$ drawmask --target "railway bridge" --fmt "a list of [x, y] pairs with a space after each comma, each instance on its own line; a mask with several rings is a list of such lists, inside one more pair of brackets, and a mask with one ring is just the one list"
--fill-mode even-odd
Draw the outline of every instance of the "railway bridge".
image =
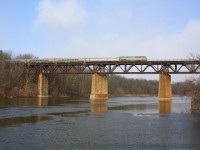
[[108, 86], [107, 75], [110, 74], [159, 74], [159, 83], [158, 100], [159, 112], [171, 112], [172, 99], [171, 78], [171, 74], [200, 74], [200, 60], [191, 60], [187, 59], [177, 60], [148, 60], [143, 61], [139, 60], [134, 61], [118, 60], [119, 61], [113, 60], [109, 61], [107, 60], [103, 60], [83, 61], [77, 61], [76, 59], [69, 61], [63, 61], [63, 59], [59, 59], [55, 61], [51, 61], [51, 59], [42, 60], [44, 59], [39, 59], [37, 60], [22, 60], [24, 61], [17, 60], [13, 60], [12, 63], [17, 64], [22, 64], [26, 68], [28, 73], [35, 73], [39, 74], [38, 83], [38, 96], [43, 97], [48, 96], [48, 74], [92, 74], [92, 83], [90, 99], [92, 103], [101, 102], [108, 99]]

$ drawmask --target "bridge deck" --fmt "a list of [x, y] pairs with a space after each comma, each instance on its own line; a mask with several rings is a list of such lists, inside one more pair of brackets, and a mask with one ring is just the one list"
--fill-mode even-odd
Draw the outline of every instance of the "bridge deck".
[[173, 60], [169, 61], [165, 60], [158, 60], [156, 61], [103, 61], [81, 62], [27, 62], [23, 62], [24, 67], [31, 73], [41, 73], [39, 72], [48, 73], [69, 74], [92, 74], [96, 73], [103, 74], [163, 74], [161, 73], [170, 74], [200, 74], [200, 61], [194, 60], [196, 61], [190, 60]]

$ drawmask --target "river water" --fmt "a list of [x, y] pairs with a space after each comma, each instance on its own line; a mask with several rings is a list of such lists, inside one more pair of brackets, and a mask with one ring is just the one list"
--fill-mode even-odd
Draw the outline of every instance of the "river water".
[[3, 150], [13, 149], [20, 150], [34, 150], [41, 149], [52, 150], [56, 149], [87, 150], [103, 150], [144, 149], [148, 150], [173, 149], [193, 149], [200, 150], [200, 116], [197, 116], [190, 113], [190, 100], [186, 97], [173, 97], [172, 112], [167, 114], [159, 114], [158, 111], [157, 97], [114, 97], [109, 99], [106, 104], [92, 105], [87, 98], [79, 98], [63, 97], [61, 98], [42, 98], [44, 99], [34, 98], [2, 99], [0, 101], [0, 149]]

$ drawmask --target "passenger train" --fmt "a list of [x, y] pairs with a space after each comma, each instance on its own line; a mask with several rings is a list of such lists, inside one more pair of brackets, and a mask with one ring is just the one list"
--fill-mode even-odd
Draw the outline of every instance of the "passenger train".
[[29, 63], [49, 63], [68, 62], [66, 63], [73, 62], [99, 62], [103, 61], [108, 62], [121, 62], [119, 61], [123, 62], [126, 61], [124, 62], [137, 61], [147, 61], [147, 58], [144, 56], [120, 56], [122, 57], [110, 58], [58, 58], [42, 59], [15, 59], [11, 61], [15, 61]]

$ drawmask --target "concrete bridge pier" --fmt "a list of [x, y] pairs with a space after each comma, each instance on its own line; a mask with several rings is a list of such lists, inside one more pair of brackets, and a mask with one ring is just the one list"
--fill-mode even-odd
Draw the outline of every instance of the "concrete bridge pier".
[[167, 113], [171, 112], [172, 102], [172, 96], [171, 81], [171, 76], [167, 74], [160, 74], [159, 79], [159, 85], [158, 100], [158, 108], [160, 113]]
[[108, 84], [107, 77], [106, 75], [94, 74], [92, 76], [92, 82], [91, 93], [90, 97], [91, 103], [96, 104], [101, 104], [102, 102], [104, 103], [108, 98]]
[[46, 74], [40, 73], [38, 79], [38, 96], [41, 97], [48, 97], [48, 76]]

